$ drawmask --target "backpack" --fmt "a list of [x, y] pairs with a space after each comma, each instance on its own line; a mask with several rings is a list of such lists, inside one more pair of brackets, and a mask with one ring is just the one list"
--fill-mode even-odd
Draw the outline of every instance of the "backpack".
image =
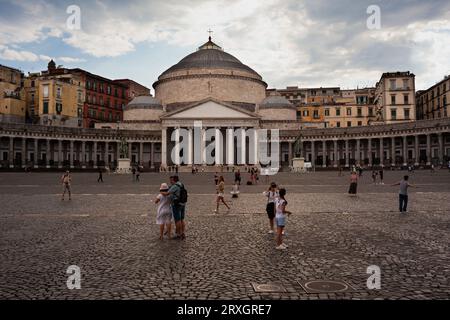
[[184, 205], [187, 203], [188, 197], [188, 193], [186, 189], [183, 184], [179, 183], [177, 183], [177, 184], [179, 188], [179, 196], [174, 200], [175, 204], [180, 205]]

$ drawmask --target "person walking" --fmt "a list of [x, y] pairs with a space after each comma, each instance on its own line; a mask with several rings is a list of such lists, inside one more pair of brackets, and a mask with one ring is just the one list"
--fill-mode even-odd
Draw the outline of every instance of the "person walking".
[[384, 172], [383, 167], [380, 167], [379, 174], [380, 184], [383, 185], [384, 185]]
[[237, 169], [237, 171], [235, 171], [235, 181], [233, 181], [239, 185], [241, 185], [241, 176], [240, 169]]
[[133, 165], [132, 170], [132, 175], [133, 181], [136, 181], [136, 169]]
[[272, 182], [269, 187], [267, 191], [263, 192], [264, 196], [267, 197], [266, 212], [268, 216], [270, 229], [269, 230], [268, 234], [273, 234], [274, 232], [274, 221], [276, 212], [275, 208], [275, 204], [276, 200], [279, 196], [277, 189], [277, 186], [275, 182]]
[[400, 186], [399, 195], [399, 209], [400, 213], [407, 213], [408, 197], [408, 188], [410, 187], [417, 188], [415, 185], [408, 183], [409, 177], [407, 174], [400, 182], [390, 185], [393, 186]]
[[372, 174], [372, 178], [373, 184], [377, 184], [377, 171], [374, 169], [373, 168]]
[[159, 239], [163, 241], [164, 234], [168, 235], [169, 240], [171, 237], [172, 218], [171, 201], [169, 195], [163, 195], [170, 189], [166, 183], [162, 183], [160, 187], [160, 193], [157, 197], [154, 203], [158, 205], [157, 211], [156, 222], [160, 227], [160, 234]]
[[218, 213], [219, 213], [219, 207], [221, 201], [227, 208], [228, 212], [230, 211], [230, 208], [224, 199], [224, 194], [225, 186], [224, 177], [222, 176], [220, 176], [218, 181], [217, 188], [217, 189], [216, 210], [213, 212]]
[[101, 182], [103, 183], [103, 173], [101, 168], [99, 166], [98, 171], [98, 177], [97, 181], [98, 183]]
[[287, 244], [283, 244], [283, 231], [285, 227], [286, 223], [286, 216], [291, 214], [291, 212], [286, 210], [287, 202], [285, 198], [286, 190], [283, 188], [279, 190], [279, 195], [275, 202], [276, 210], [276, 215], [275, 215], [277, 227], [276, 248], [278, 250], [284, 250], [288, 248]]
[[64, 202], [64, 199], [66, 191], [67, 191], [69, 196], [69, 200], [71, 200], [71, 183], [72, 179], [69, 171], [66, 171], [61, 178], [61, 180], [63, 187], [62, 199]]
[[351, 195], [355, 195], [356, 197], [357, 191], [358, 176], [356, 172], [356, 171], [352, 171], [350, 178], [350, 185], [348, 193]]
[[136, 171], [136, 182], [139, 182], [140, 180], [140, 175], [141, 173], [140, 168], [141, 167], [137, 166]]

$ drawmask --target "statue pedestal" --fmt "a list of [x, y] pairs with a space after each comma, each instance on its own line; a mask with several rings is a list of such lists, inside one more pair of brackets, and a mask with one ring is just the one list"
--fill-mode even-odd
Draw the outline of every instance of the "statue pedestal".
[[115, 173], [120, 174], [127, 174], [131, 173], [131, 163], [130, 159], [118, 159], [118, 166], [115, 172]]
[[298, 158], [293, 158], [292, 171], [295, 172], [299, 172], [301, 173], [306, 172], [305, 163], [305, 159], [302, 157]]

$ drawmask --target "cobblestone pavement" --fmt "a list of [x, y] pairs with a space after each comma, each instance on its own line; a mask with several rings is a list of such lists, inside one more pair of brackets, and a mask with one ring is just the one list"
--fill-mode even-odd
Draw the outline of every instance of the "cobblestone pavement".
[[[241, 187], [242, 195], [233, 202], [231, 213], [214, 214], [214, 190], [212, 174], [181, 175], [190, 193], [187, 216], [187, 237], [185, 241], [169, 240], [159, 241], [153, 199], [160, 183], [165, 181], [168, 175], [144, 174], [140, 183], [133, 183], [130, 176], [104, 175], [105, 184], [96, 184], [96, 174], [74, 173], [73, 201], [60, 201], [58, 173], [0, 173], [0, 299], [284, 299], [450, 299], [450, 235], [450, 173], [443, 171], [433, 174], [427, 171], [412, 173], [410, 181], [420, 188], [410, 190], [410, 213], [402, 215], [397, 212], [397, 188], [387, 185], [400, 179], [404, 172], [386, 172], [385, 185], [373, 185], [367, 171], [361, 179], [358, 198], [346, 195], [348, 176], [338, 177], [336, 172], [321, 172], [299, 176], [285, 173], [272, 178], [288, 188], [289, 209], [295, 213], [288, 219], [286, 231], [288, 250], [276, 251], [273, 236], [268, 234], [268, 221], [264, 212], [265, 200], [261, 193], [266, 184]], [[354, 288], [352, 293], [307, 294], [297, 281], [320, 280], [344, 280]], [[71, 265], [80, 266], [82, 275], [81, 290], [68, 290], [66, 269]], [[381, 290], [369, 290], [365, 284], [369, 276], [366, 271], [371, 264], [381, 267]], [[287, 289], [282, 293], [255, 293], [251, 283], [279, 283]], [[229, 183], [232, 174], [226, 174]]]

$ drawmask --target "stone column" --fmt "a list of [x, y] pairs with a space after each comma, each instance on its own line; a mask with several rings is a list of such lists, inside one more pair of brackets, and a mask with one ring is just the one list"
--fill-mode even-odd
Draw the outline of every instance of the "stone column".
[[27, 150], [26, 145], [26, 138], [22, 138], [22, 153], [21, 151], [22, 157], [22, 167], [24, 168], [26, 165], [27, 156], [26, 154]]
[[87, 168], [86, 167], [86, 143], [83, 139], [82, 143], [82, 147], [80, 163], [83, 169]]
[[420, 156], [419, 145], [420, 141], [419, 139], [419, 135], [415, 135], [415, 166], [419, 166], [420, 162]]
[[349, 150], [349, 140], [347, 140], [349, 139], [345, 140], [345, 167], [349, 167], [350, 165], [350, 163], [349, 159], [350, 161]]
[[176, 128], [175, 129], [175, 144], [173, 153], [174, 155], [173, 159], [174, 165], [180, 166], [179, 165], [181, 164], [180, 153], [180, 128], [178, 127]]
[[74, 141], [72, 140], [70, 140], [70, 168], [74, 168]]
[[315, 142], [313, 139], [311, 142], [311, 160], [312, 166], [314, 169], [315, 165]]
[[46, 142], [46, 164], [45, 162], [46, 168], [50, 168], [50, 166], [49, 161], [50, 161], [52, 157], [51, 150], [50, 139], [47, 139]]
[[105, 150], [104, 157], [105, 157], [104, 161], [105, 167], [109, 167], [109, 142], [105, 142]]
[[293, 154], [293, 143], [291, 142], [289, 142], [289, 156], [288, 158], [289, 162], [289, 166], [293, 165], [292, 164]]
[[334, 140], [334, 166], [335, 168], [338, 167], [339, 162], [338, 149], [338, 141], [336, 140]]
[[58, 140], [58, 168], [62, 168], [63, 164], [63, 160], [62, 157], [63, 159], [62, 146], [62, 140]]
[[394, 166], [396, 165], [396, 155], [395, 151], [396, 149], [395, 141], [395, 137], [391, 137], [391, 166], [395, 167]]
[[120, 150], [120, 146], [121, 142], [119, 141], [117, 142], [116, 143], [116, 151], [117, 167], [119, 163], [119, 159], [121, 158]]
[[221, 141], [221, 133], [220, 128], [215, 127], [215, 165], [217, 166], [221, 164], [222, 164], [222, 153], [221, 146], [222, 148]]
[[[254, 152], [253, 159], [254, 165], [258, 165], [259, 163], [258, 150], [259, 146], [258, 139], [258, 129], [256, 128], [255, 127], [253, 132], [254, 136]], [[289, 160], [289, 163], [291, 163], [292, 157], [292, 146], [290, 142]]]
[[227, 127], [227, 164], [231, 166], [232, 165], [234, 165], [234, 129], [229, 127], [228, 129]]
[[382, 137], [380, 138], [379, 139], [379, 143], [380, 143], [379, 147], [379, 151], [380, 165], [384, 165], [384, 142]]
[[325, 168], [327, 167], [327, 153], [326, 144], [326, 140], [322, 141], [322, 154], [323, 156], [322, 167]]
[[162, 130], [161, 143], [161, 164], [163, 168], [167, 167], [167, 128], [163, 128]]
[[139, 144], [139, 165], [142, 166], [144, 165], [143, 157], [144, 151], [144, 144], [145, 143], [141, 142]]
[[39, 166], [38, 162], [39, 160], [39, 152], [38, 147], [39, 141], [36, 137], [36, 139], [34, 139], [34, 168], [38, 168]]
[[427, 139], [426, 154], [427, 160], [426, 165], [431, 165], [431, 135], [429, 134], [428, 133], [426, 137]]
[[407, 146], [407, 136], [403, 136], [403, 165], [406, 166], [407, 166], [408, 161]]
[[194, 162], [193, 158], [194, 152], [193, 147], [194, 149], [193, 142], [193, 128], [189, 128], [188, 131], [188, 143], [187, 160], [187, 164], [191, 166], [192, 166]]
[[371, 167], [373, 166], [372, 151], [372, 138], [368, 138], [367, 152], [368, 154], [368, 166]]
[[93, 153], [92, 158], [93, 156], [93, 167], [96, 168], [97, 168], [97, 141], [94, 141], [93, 146]]
[[357, 165], [361, 165], [361, 145], [360, 141], [361, 141], [360, 139], [356, 139], [356, 161]]
[[200, 147], [201, 153], [201, 162], [202, 166], [206, 165], [206, 128], [202, 127], [201, 128], [201, 143]]
[[238, 164], [245, 165], [246, 163], [246, 129], [244, 128], [242, 128], [241, 133], [241, 162]]
[[13, 168], [14, 166], [14, 139], [15, 138], [11, 137], [8, 139], [10, 140], [9, 145], [9, 154], [8, 156], [10, 168]]
[[439, 151], [438, 149], [439, 159], [439, 163], [441, 166], [444, 165], [444, 150], [443, 135], [444, 134], [440, 133], [438, 135]]
[[151, 170], [152, 169], [154, 168], [154, 155], [155, 143], [153, 142], [150, 144], [151, 148], [150, 163]]
[[130, 161], [131, 163], [132, 157], [132, 152], [133, 142], [129, 142], [128, 145], [128, 158]]

